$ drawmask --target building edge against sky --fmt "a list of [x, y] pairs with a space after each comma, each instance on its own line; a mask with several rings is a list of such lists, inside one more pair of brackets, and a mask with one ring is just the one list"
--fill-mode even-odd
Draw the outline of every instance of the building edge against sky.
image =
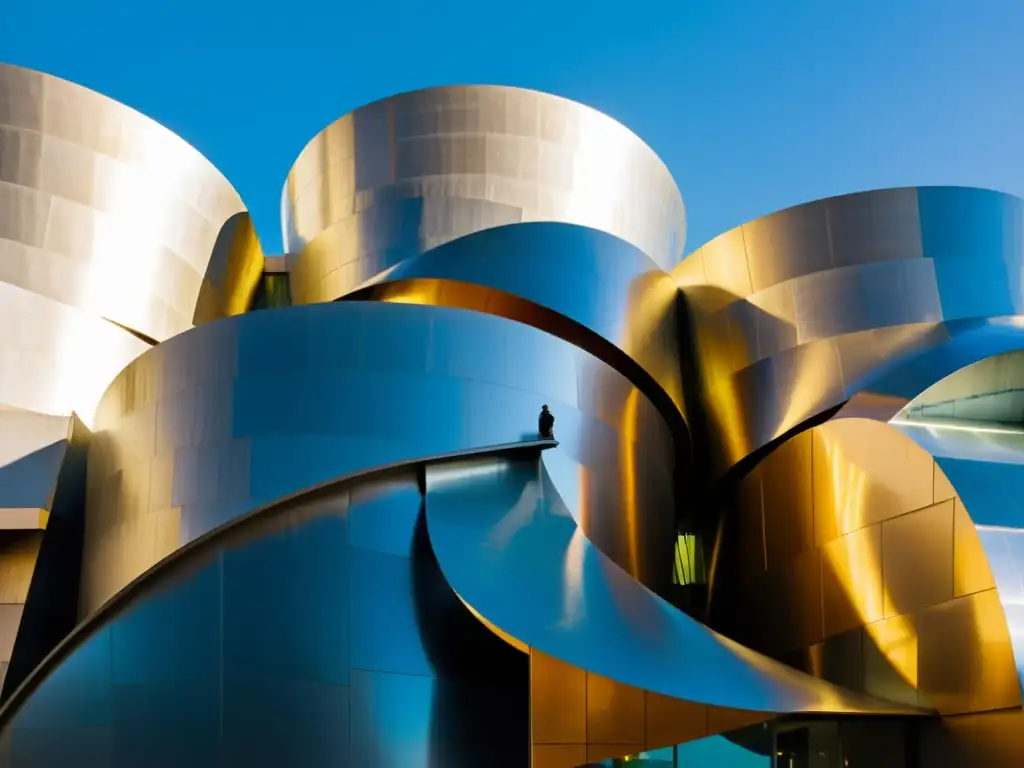
[[[1023, 755], [1019, 557], [1024, 557], [1022, 487], [1023, 202], [992, 190], [911, 187], [840, 196], [780, 211], [727, 232], [683, 257], [686, 219], [682, 196], [660, 158], [627, 128], [587, 107], [547, 94], [496, 86], [442, 87], [398, 95], [355, 110], [314, 136], [290, 171], [281, 200], [287, 255], [265, 259], [244, 204], [224, 177], [181, 139], [125, 106], [51, 75], [0, 64], [0, 339], [0, 662], [0, 765], [498, 765], [567, 768], [625, 758], [666, 766], [708, 760], [793, 765], [813, 753], [832, 765], [1015, 765]], [[555, 411], [557, 443], [536, 439], [540, 404]]]

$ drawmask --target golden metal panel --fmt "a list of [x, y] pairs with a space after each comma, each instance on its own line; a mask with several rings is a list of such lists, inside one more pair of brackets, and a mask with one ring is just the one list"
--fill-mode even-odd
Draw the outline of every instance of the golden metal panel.
[[708, 735], [725, 733], [773, 719], [778, 715], [771, 713], [749, 711], [716, 707], [708, 707]]
[[11, 531], [0, 534], [0, 604], [23, 604], [26, 599], [34, 571], [43, 535], [42, 531]]
[[645, 714], [646, 722], [646, 749], [653, 749], [699, 739], [708, 735], [708, 706], [651, 692], [646, 692]]
[[[589, 672], [586, 683], [586, 710], [587, 714], [586, 737], [589, 744], [625, 744], [634, 746], [633, 752], [645, 745], [645, 708], [644, 691]], [[629, 753], [629, 748], [621, 754]]]
[[720, 235], [702, 246], [700, 250], [702, 254], [705, 283], [719, 289], [736, 298], [745, 298], [752, 293], [750, 272], [747, 263], [743, 229], [737, 228]]
[[761, 475], [762, 469], [759, 465], [742, 479], [739, 490], [739, 507], [736, 518], [737, 528], [735, 532], [740, 580], [745, 583], [763, 577], [767, 569]]
[[641, 750], [634, 744], [599, 744], [589, 743], [587, 746], [587, 760], [590, 762], [595, 762], [615, 759], [634, 754]]
[[883, 553], [882, 530], [880, 525], [872, 525], [831, 541], [822, 548], [822, 587], [824, 632], [827, 637], [883, 619], [884, 599], [882, 557]]
[[[953, 590], [956, 597], [995, 588], [995, 583], [991, 568], [976, 528], [963, 504], [959, 498], [953, 498], [954, 510]], [[936, 475], [940, 475], [941, 471], [936, 465]]]
[[988, 590], [925, 608], [918, 616], [919, 642], [919, 688], [923, 700], [945, 715], [989, 709], [1020, 706], [1021, 696], [1005, 616], [996, 590]]
[[933, 494], [932, 503], [937, 504], [941, 501], [945, 501], [956, 496], [956, 490], [940, 466], [936, 462], [935, 467], [935, 475], [933, 485]]
[[766, 558], [769, 570], [814, 546], [814, 524], [812, 482], [812, 443], [810, 434], [802, 433], [785, 442], [765, 459], [760, 466], [765, 537]]
[[976, 674], [969, 702], [971, 710], [980, 711], [1021, 706], [1021, 689], [1015, 661], [1014, 652], [1003, 606], [997, 591], [993, 589], [960, 599], [971, 600], [976, 643]]
[[805, 552], [780, 566], [778, 571], [769, 570], [770, 596], [768, 605], [773, 607], [776, 616], [772, 652], [782, 653], [814, 644], [823, 638], [821, 552], [816, 549]]
[[532, 740], [534, 744], [587, 744], [587, 673], [583, 670], [531, 648], [530, 658], [531, 722]]
[[864, 691], [887, 700], [914, 706], [927, 703], [918, 701], [918, 638], [916, 618], [912, 615], [904, 615], [878, 621], [867, 625], [864, 629]]
[[910, 439], [887, 424], [861, 419], [838, 419], [814, 428], [814, 481], [816, 541], [820, 544], [857, 529], [932, 504], [934, 460]]
[[586, 743], [574, 744], [538, 744], [534, 743], [532, 750], [533, 759], [531, 768], [578, 768], [588, 762]]
[[811, 667], [815, 676], [852, 690], [862, 691], [864, 687], [864, 668], [863, 661], [864, 631], [862, 627], [856, 628], [827, 638], [822, 642], [811, 647], [809, 656]]
[[882, 523], [883, 574], [885, 582], [885, 617], [894, 616], [948, 600], [953, 597], [953, 525], [954, 503], [950, 500]]

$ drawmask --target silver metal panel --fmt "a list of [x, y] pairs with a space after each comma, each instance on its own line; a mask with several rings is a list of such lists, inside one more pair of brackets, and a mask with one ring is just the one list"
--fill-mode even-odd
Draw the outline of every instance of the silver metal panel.
[[39, 449], [68, 437], [72, 422], [68, 417], [43, 414], [12, 408], [0, 407], [0, 467], [6, 466]]
[[574, 345], [520, 323], [471, 311], [411, 305], [345, 302], [254, 313], [197, 328], [149, 351], [115, 379], [100, 406], [89, 471], [82, 613], [89, 613], [131, 580], [183, 545], [246, 511], [347, 474], [416, 457], [535, 438], [540, 405], [550, 404], [562, 450], [585, 466], [595, 501], [583, 528], [596, 544], [647, 585], [658, 588], [670, 580], [674, 521], [672, 437], [652, 403], [619, 373]]
[[820, 712], [915, 711], [865, 698], [802, 674], [748, 650], [715, 633], [647, 591], [598, 551], [579, 530], [575, 520], [586, 516], [588, 499], [580, 485], [581, 466], [559, 449], [546, 453], [541, 462], [491, 459], [427, 468], [426, 514], [431, 541], [444, 575], [464, 600], [497, 627], [530, 646], [579, 667], [623, 683], [670, 696], [720, 706], [767, 712], [815, 711]]
[[1009, 195], [980, 189], [932, 187], [872, 191], [818, 201], [769, 215], [710, 241], [672, 271], [687, 299], [702, 399], [710, 413], [717, 468], [720, 472], [797, 426], [855, 397], [903, 397], [897, 409], [952, 372], [991, 355], [1021, 347], [1021, 327], [1011, 316], [1024, 312], [1024, 283], [1022, 279], [1024, 202]]
[[370, 295], [379, 300], [444, 305], [482, 310], [530, 324], [571, 341], [620, 368], [628, 377], [632, 372], [616, 364], [621, 353], [656, 383], [678, 411], [684, 410], [677, 333], [677, 292], [673, 280], [639, 249], [604, 232], [574, 225], [550, 223], [526, 223], [494, 228], [463, 237], [397, 264], [369, 281]]
[[272, 507], [225, 530], [178, 562], [158, 570], [123, 604], [98, 619], [3, 724], [13, 750], [5, 765], [75, 764], [72, 756], [84, 754], [96, 768], [136, 765], [250, 766], [254, 764], [381, 765], [520, 766], [529, 746], [527, 658], [495, 636], [474, 617], [445, 583], [427, 541], [415, 465], [399, 471], [365, 478]]
[[5, 106], [0, 116], [0, 280], [109, 320], [159, 341], [191, 327], [201, 287], [221, 230], [232, 216], [246, 209], [230, 184], [204, 157], [173, 133], [135, 111], [97, 93], [56, 77], [8, 65], [0, 65], [0, 90]]
[[296, 256], [289, 262], [295, 303], [330, 301], [403, 259], [468, 234], [499, 225], [535, 221], [567, 222], [600, 229], [634, 244], [665, 270], [678, 262], [685, 238], [685, 213], [681, 197], [666, 167], [642, 141], [618, 122], [589, 108], [558, 97], [521, 89], [493, 86], [453, 86], [406, 93], [360, 108], [327, 127], [305, 147], [291, 170], [281, 198], [285, 249]]
[[96, 405], [110, 381], [129, 363], [149, 348], [148, 344], [114, 325], [76, 309], [9, 284], [0, 282], [0, 404], [48, 415], [68, 416], [75, 411], [87, 426], [92, 426]]

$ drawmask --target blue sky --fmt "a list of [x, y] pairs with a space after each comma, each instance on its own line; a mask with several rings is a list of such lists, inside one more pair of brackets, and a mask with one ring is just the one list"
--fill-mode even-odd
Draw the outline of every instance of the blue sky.
[[681, 187], [689, 215], [688, 251], [721, 231], [773, 210], [817, 197], [880, 186], [947, 183], [986, 186], [1024, 195], [1024, 2], [1018, 0], [649, 0], [645, 2], [518, 0], [506, 3], [463, 0], [329, 2], [325, 0], [0, 0], [0, 60], [48, 71], [104, 92], [162, 122], [201, 150], [232, 180], [253, 212], [266, 249], [280, 249], [279, 194], [288, 168], [304, 144], [327, 123], [361, 104], [406, 89], [457, 82], [503, 83], [541, 89], [586, 102], [626, 123], [662, 155]]

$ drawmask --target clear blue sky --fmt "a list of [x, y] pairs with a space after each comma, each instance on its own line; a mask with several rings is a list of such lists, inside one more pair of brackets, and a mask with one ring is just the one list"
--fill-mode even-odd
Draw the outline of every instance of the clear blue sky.
[[670, 167], [682, 190], [689, 214], [688, 251], [721, 231], [767, 212], [813, 198], [878, 186], [948, 183], [987, 186], [1024, 195], [1024, 0], [643, 0], [636, 2], [537, 0], [362, 0], [358, 2], [302, 0], [0, 0], [0, 60], [48, 71], [95, 88], [148, 114], [192, 142], [232, 180], [253, 212], [266, 249], [280, 249], [279, 194], [286, 172], [302, 146], [327, 123], [363, 103], [403, 90], [438, 84], [474, 82], [509, 84], [551, 91], [592, 105], [623, 121], [652, 145]]

